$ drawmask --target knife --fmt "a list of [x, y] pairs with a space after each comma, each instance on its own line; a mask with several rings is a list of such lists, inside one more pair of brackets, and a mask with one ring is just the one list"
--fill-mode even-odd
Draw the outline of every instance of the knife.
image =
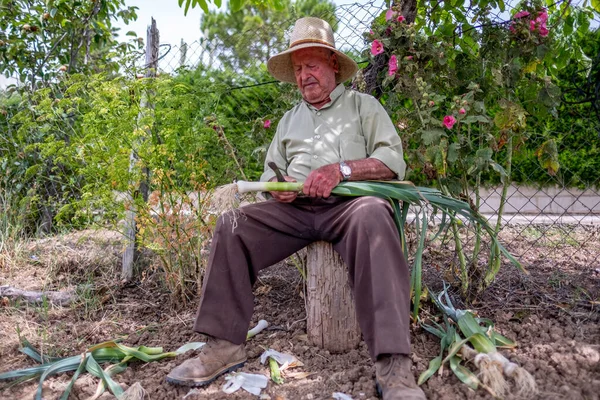
[[285, 182], [285, 179], [281, 172], [275, 163], [271, 161], [272, 162], [268, 162], [268, 165], [273, 171], [276, 175], [278, 183], [279, 182]]

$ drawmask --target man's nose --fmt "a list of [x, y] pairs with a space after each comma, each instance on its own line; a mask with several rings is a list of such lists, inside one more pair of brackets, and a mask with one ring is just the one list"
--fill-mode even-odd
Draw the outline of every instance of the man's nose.
[[300, 76], [303, 83], [310, 79], [312, 79], [312, 75], [309, 72], [308, 68], [304, 67], [303, 66], [300, 72]]

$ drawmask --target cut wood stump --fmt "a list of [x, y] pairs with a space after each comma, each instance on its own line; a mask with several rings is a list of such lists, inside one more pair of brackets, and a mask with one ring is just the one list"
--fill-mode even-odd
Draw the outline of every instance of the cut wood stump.
[[317, 242], [308, 246], [307, 257], [307, 333], [310, 343], [333, 353], [345, 352], [357, 347], [361, 338], [361, 332], [358, 324], [352, 292], [348, 280], [348, 271], [346, 265], [330, 243], [324, 242]]

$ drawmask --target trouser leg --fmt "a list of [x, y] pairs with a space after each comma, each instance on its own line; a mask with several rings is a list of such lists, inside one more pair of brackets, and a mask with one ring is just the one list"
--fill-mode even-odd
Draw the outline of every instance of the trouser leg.
[[271, 200], [266, 202], [250, 205], [242, 208], [244, 214], [237, 218], [237, 226], [232, 232], [232, 221], [230, 213], [219, 217], [214, 233], [207, 270], [205, 275], [202, 294], [194, 327], [195, 331], [206, 334], [238, 344], [245, 342], [248, 328], [253, 311], [254, 299], [252, 288], [259, 271], [280, 261], [314, 241], [311, 235], [311, 216], [299, 207]]
[[409, 314], [410, 310], [410, 296], [409, 271], [403, 254], [397, 229], [393, 220], [393, 211], [387, 201], [372, 197], [361, 197], [343, 203], [335, 208], [320, 220], [321, 227], [317, 226], [317, 230], [321, 229], [325, 232], [324, 239], [332, 242], [335, 250], [339, 253], [349, 268], [349, 278], [353, 290], [357, 315], [364, 339], [368, 346], [371, 357], [375, 359], [380, 354], [410, 354]]

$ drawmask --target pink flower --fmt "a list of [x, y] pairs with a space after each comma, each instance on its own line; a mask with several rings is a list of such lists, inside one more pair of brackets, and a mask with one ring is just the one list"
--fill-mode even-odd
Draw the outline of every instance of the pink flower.
[[546, 10], [543, 10], [539, 12], [537, 17], [535, 22], [544, 23], [548, 20], [548, 15]]
[[405, 57], [407, 61], [408, 60], [412, 60], [414, 58], [412, 57], [414, 56], [410, 55]]
[[547, 28], [547, 25], [548, 15], [545, 9], [544, 11], [539, 12], [537, 17], [535, 20], [536, 24], [539, 26], [539, 30], [540, 36], [545, 37], [547, 36], [549, 32]]
[[373, 30], [370, 30], [369, 33], [370, 35], [374, 35], [374, 34]]
[[393, 18], [396, 14], [396, 12], [391, 9], [388, 9], [386, 12], [385, 17], [386, 21], [388, 21]]
[[459, 114], [463, 115], [467, 112], [466, 111], [464, 108], [460, 108], [458, 112], [459, 112]]
[[530, 30], [531, 32], [535, 31], [536, 27], [536, 24], [534, 20], [531, 20], [530, 23]]
[[513, 19], [518, 19], [529, 16], [531, 14], [527, 11], [524, 10], [517, 13], [513, 16]]
[[456, 120], [453, 116], [449, 115], [448, 115], [444, 117], [443, 121], [443, 125], [448, 129], [452, 129], [452, 128], [457, 121]]
[[436, 103], [432, 100], [430, 101], [429, 102], [429, 107], [433, 107], [435, 104]]
[[405, 17], [403, 15], [399, 15], [401, 16], [398, 16], [397, 21], [401, 23], [405, 21]]
[[376, 40], [374, 40], [371, 47], [371, 54], [375, 56], [376, 55], [378, 55], [384, 52], [384, 48], [382, 43], [380, 41]]
[[389, 67], [388, 71], [388, 75], [391, 76], [395, 75], [398, 69], [398, 65], [397, 58], [394, 54], [390, 58], [388, 66]]
[[266, 129], [270, 128], [271, 124], [271, 120], [265, 120], [263, 126]]

